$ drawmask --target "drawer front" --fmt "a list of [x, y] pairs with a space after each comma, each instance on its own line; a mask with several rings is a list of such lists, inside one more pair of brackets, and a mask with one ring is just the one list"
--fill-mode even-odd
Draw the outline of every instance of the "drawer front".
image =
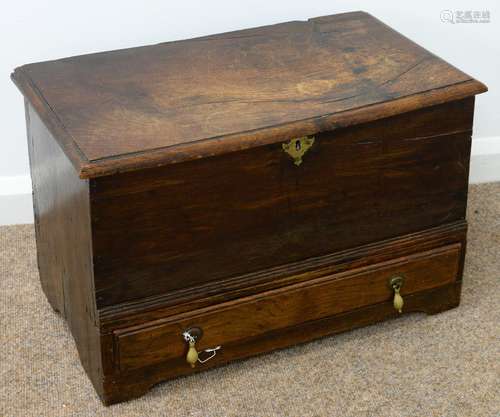
[[313, 146], [303, 155], [303, 161], [298, 167], [280, 144], [260, 147], [241, 152], [153, 169], [99, 178], [91, 183], [91, 202], [95, 281], [98, 309], [130, 301], [135, 301], [279, 266], [423, 230], [463, 219], [465, 214], [473, 101], [465, 100], [421, 110], [358, 126], [317, 134]]
[[114, 332], [115, 340], [117, 365], [122, 373], [171, 361], [177, 366], [183, 362], [189, 368], [185, 360], [187, 345], [182, 336], [183, 332], [190, 328], [197, 327], [203, 329], [203, 335], [195, 347], [199, 350], [221, 345], [222, 347], [218, 355], [224, 355], [224, 349], [274, 331], [282, 330], [299, 324], [316, 320], [380, 303], [392, 302], [394, 293], [389, 284], [390, 280], [395, 276], [404, 276], [404, 283], [400, 293], [403, 297], [430, 289], [447, 285], [456, 281], [459, 269], [461, 245], [457, 243], [433, 250], [395, 259], [391, 261], [328, 276], [278, 289], [169, 318], [152, 325], [118, 330]]

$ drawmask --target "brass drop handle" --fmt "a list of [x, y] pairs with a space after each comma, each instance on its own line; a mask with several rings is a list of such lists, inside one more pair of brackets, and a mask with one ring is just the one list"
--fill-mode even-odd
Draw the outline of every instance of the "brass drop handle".
[[401, 276], [395, 276], [391, 278], [389, 283], [391, 288], [394, 292], [393, 305], [396, 310], [400, 313], [402, 313], [402, 310], [404, 303], [403, 297], [401, 296], [400, 291], [404, 283], [404, 278]]
[[189, 363], [192, 368], [194, 368], [199, 357], [198, 358], [198, 353], [195, 346], [195, 339], [188, 341], [189, 345], [188, 352], [186, 356], [186, 360], [188, 364]]
[[[217, 346], [213, 348], [209, 348], [204, 350], [200, 352], [197, 351], [196, 346], [197, 339], [201, 338], [202, 334], [201, 329], [197, 328], [193, 328], [184, 332], [183, 335], [184, 340], [188, 343], [188, 351], [186, 357], [186, 362], [193, 368], [195, 367], [197, 362], [202, 364], [207, 362], [216, 356], [218, 350], [221, 349], [221, 346]], [[200, 358], [200, 353], [205, 353], [209, 355], [204, 358]]]

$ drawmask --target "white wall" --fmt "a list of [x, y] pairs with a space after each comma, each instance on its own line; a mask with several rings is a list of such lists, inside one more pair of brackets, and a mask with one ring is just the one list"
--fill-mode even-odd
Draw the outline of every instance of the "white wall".
[[[500, 67], [500, 1], [429, 1], [410, 2], [391, 0], [366, 1], [326, 0], [252, 0], [215, 0], [175, 2], [171, 0], [89, 0], [78, 2], [55, 0], [26, 0], [3, 3], [1, 7], [0, 28], [1, 49], [0, 60], [0, 108], [2, 136], [0, 144], [0, 225], [3, 221], [7, 207], [1, 197], [7, 195], [7, 187], [15, 187], [19, 196], [29, 172], [22, 97], [8, 77], [15, 67], [23, 64], [81, 54], [174, 40], [299, 19], [354, 10], [366, 10], [415, 41], [486, 84], [491, 91], [478, 97], [476, 103], [475, 138], [488, 138], [482, 151], [494, 142], [490, 138], [500, 138], [498, 108], [500, 89], [499, 73]], [[440, 13], [446, 9], [457, 10], [490, 11], [491, 24], [452, 24], [441, 22]], [[24, 217], [9, 220], [9, 222], [30, 221]]]

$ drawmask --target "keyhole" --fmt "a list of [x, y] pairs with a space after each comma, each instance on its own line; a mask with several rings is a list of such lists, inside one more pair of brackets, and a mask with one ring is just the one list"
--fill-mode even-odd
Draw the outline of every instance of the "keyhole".
[[297, 151], [300, 151], [301, 147], [301, 145], [300, 141], [296, 141], [295, 146]]

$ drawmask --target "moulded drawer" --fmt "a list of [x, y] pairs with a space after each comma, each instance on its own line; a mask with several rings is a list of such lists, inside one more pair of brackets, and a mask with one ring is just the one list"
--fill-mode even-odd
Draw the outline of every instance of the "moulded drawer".
[[270, 332], [281, 330], [303, 323], [316, 320], [375, 304], [392, 302], [393, 292], [389, 284], [391, 277], [404, 275], [404, 284], [401, 291], [402, 297], [453, 283], [458, 277], [461, 246], [459, 243], [345, 272], [318, 278], [202, 309], [167, 318], [147, 325], [118, 330], [114, 332], [118, 367], [121, 373], [174, 360], [176, 368], [183, 363], [189, 368], [185, 360], [187, 345], [182, 335], [186, 329], [197, 327], [203, 329], [203, 335], [197, 343], [198, 350], [221, 345], [222, 349], [218, 353], [218, 363], [226, 349]]

